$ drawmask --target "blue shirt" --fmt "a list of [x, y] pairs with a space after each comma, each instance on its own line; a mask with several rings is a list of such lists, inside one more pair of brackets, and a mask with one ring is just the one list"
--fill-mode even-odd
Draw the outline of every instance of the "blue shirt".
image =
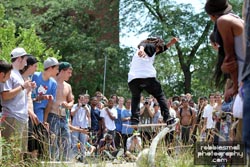
[[116, 109], [117, 111], [117, 119], [115, 119], [115, 121], [116, 131], [117, 131], [121, 132], [122, 130], [122, 124], [121, 115], [122, 109], [121, 109], [117, 107]]
[[91, 129], [95, 131], [98, 131], [99, 129], [99, 122], [101, 119], [100, 114], [100, 110], [96, 108], [91, 107]]
[[[131, 114], [131, 110], [123, 109], [121, 112], [121, 118], [131, 117], [132, 113]], [[127, 126], [122, 126], [122, 134], [132, 134], [133, 132], [133, 128], [125, 127]], [[130, 125], [130, 120], [126, 120], [128, 121], [123, 121], [123, 124], [127, 124]]]
[[156, 114], [155, 112], [152, 122], [153, 124], [157, 124], [159, 119], [160, 117], [161, 119], [161, 114], [159, 110]]
[[[42, 72], [35, 72], [33, 76], [32, 77], [32, 81], [35, 81], [37, 86], [37, 87], [31, 92], [36, 94], [36, 96], [41, 95], [52, 95], [54, 99], [55, 102], [56, 100], [56, 93], [57, 87], [57, 83], [51, 76], [47, 81], [43, 80], [42, 76]], [[43, 122], [44, 118], [44, 111], [48, 103], [48, 100], [44, 100], [40, 101], [33, 101], [34, 111], [38, 118], [40, 122]]]

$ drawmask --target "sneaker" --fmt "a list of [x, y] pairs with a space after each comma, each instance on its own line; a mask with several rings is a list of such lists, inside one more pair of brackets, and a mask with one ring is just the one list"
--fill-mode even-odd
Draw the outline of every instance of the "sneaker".
[[84, 157], [82, 155], [78, 154], [75, 158], [77, 161], [83, 163]]
[[124, 154], [124, 149], [120, 148], [122, 149], [119, 149], [118, 154], [117, 152], [116, 158], [118, 158]]
[[165, 121], [167, 125], [167, 126], [171, 125], [175, 123], [175, 118], [174, 117], [170, 117]]
[[132, 125], [138, 125], [139, 123], [139, 119], [137, 118], [131, 118], [131, 122], [130, 120], [131, 124]]
[[116, 158], [112, 155], [111, 154], [109, 151], [103, 150], [104, 154], [111, 160], [114, 160]]

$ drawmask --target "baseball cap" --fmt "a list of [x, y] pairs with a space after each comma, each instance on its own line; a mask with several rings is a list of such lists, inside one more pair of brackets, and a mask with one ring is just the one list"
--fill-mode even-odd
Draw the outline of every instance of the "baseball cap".
[[27, 61], [27, 65], [32, 65], [38, 62], [40, 62], [36, 59], [37, 58], [32, 55], [28, 55]]
[[59, 67], [59, 71], [63, 70], [61, 69], [66, 69], [71, 68], [72, 70], [72, 65], [70, 63], [66, 62], [60, 62]]
[[11, 59], [23, 56], [27, 55], [27, 52], [23, 49], [25, 48], [16, 47], [18, 48], [13, 49], [11, 52]]
[[176, 100], [175, 102], [174, 100], [172, 104], [176, 106], [179, 106], [180, 104], [180, 102]]
[[49, 57], [44, 61], [43, 66], [44, 64], [44, 69], [49, 68], [49, 67], [59, 65], [59, 63], [57, 59], [53, 57]]

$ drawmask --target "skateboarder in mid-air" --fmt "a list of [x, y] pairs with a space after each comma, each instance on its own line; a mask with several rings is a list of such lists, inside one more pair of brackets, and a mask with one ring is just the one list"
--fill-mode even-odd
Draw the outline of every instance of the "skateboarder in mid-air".
[[131, 120], [131, 125], [139, 125], [139, 118], [140, 114], [139, 105], [140, 101], [141, 93], [144, 90], [155, 97], [157, 100], [161, 109], [162, 116], [164, 121], [169, 125], [175, 123], [174, 118], [170, 117], [169, 111], [166, 102], [166, 98], [162, 89], [160, 83], [156, 78], [156, 71], [153, 65], [155, 56], [165, 51], [179, 40], [174, 37], [165, 45], [163, 40], [159, 38], [148, 38], [145, 40], [141, 41], [139, 45], [138, 44], [138, 49], [132, 59], [130, 66], [130, 70], [128, 74], [128, 83], [130, 90], [132, 94], [132, 101], [131, 108], [132, 113]]

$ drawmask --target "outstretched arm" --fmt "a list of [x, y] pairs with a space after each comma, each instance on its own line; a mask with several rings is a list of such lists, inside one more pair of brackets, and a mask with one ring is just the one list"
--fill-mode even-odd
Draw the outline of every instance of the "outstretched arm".
[[166, 44], [167, 49], [168, 48], [175, 44], [178, 40], [178, 38], [174, 37]]

